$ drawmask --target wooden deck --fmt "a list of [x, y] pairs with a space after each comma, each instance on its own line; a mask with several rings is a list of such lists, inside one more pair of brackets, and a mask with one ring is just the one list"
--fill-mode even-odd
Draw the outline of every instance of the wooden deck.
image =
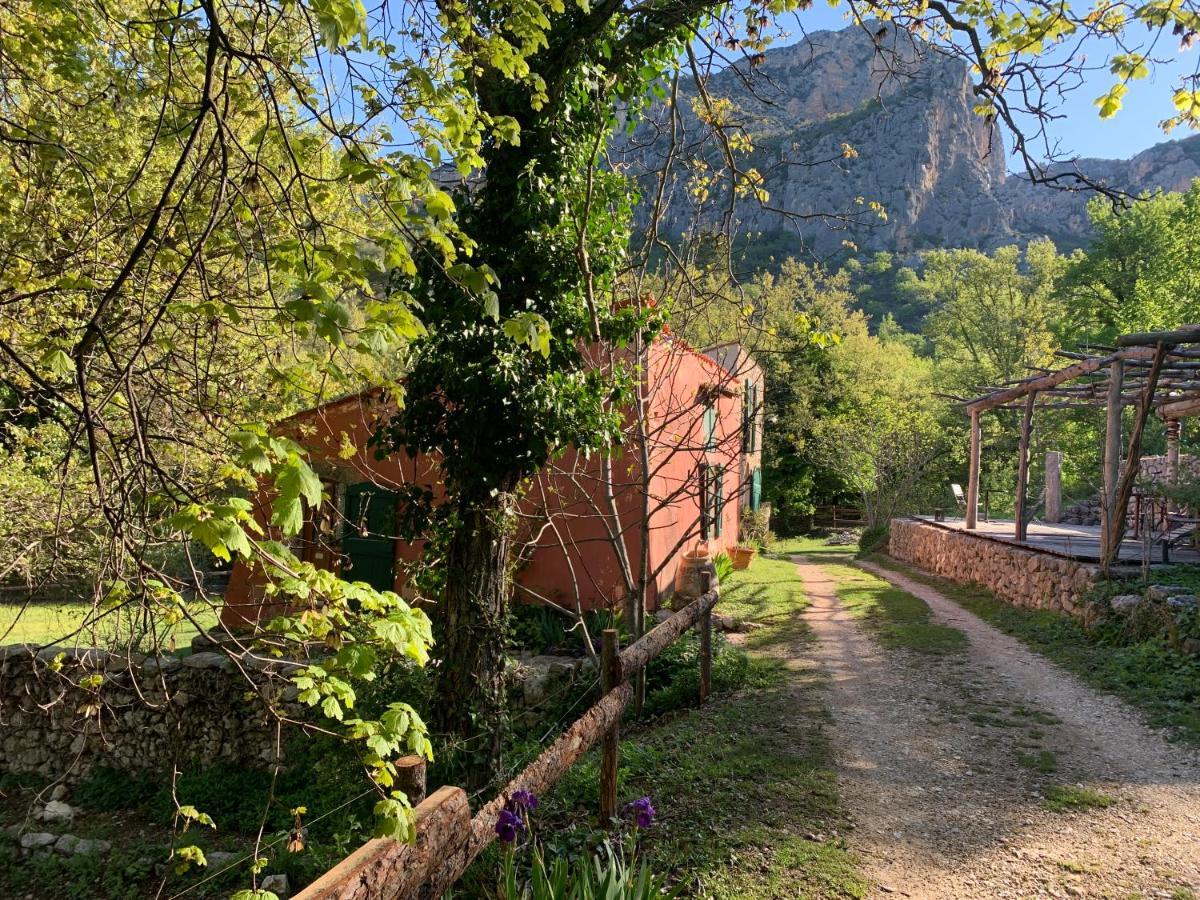
[[[1095, 562], [1099, 559], [1100, 526], [1049, 524], [1034, 522], [1029, 525], [1027, 539], [1022, 545], [1035, 550], [1052, 551], [1084, 561]], [[996, 520], [984, 521], [980, 519], [974, 533], [984, 536], [1016, 543], [1014, 536], [1014, 522], [1010, 520]], [[1122, 563], [1140, 565], [1143, 558], [1143, 541], [1127, 536], [1121, 547], [1119, 559]], [[1200, 551], [1191, 547], [1181, 546], [1170, 549], [1170, 563], [1175, 564], [1200, 564]], [[938, 525], [958, 530], [966, 530], [964, 520], [960, 518], [948, 518]], [[1155, 543], [1151, 553], [1151, 564], [1161, 565], [1162, 555], [1161, 548]], [[922, 520], [933, 522], [933, 517], [919, 516]]]

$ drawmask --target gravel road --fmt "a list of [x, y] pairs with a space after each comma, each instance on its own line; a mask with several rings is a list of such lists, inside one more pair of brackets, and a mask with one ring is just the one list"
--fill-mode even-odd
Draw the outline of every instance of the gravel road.
[[[970, 639], [966, 652], [935, 655], [883, 649], [837, 601], [835, 580], [819, 564], [797, 557], [797, 569], [812, 603], [805, 616], [817, 635], [817, 661], [830, 677], [829, 695], [842, 794], [856, 827], [849, 841], [862, 858], [873, 897], [956, 898], [1200, 898], [1200, 761], [1194, 751], [1167, 741], [1123, 702], [1099, 693], [934, 590], [890, 570], [864, 563], [862, 567], [927, 602], [936, 622], [956, 628]], [[1083, 788], [1112, 805], [1055, 811], [1046, 807], [1046, 797]]]

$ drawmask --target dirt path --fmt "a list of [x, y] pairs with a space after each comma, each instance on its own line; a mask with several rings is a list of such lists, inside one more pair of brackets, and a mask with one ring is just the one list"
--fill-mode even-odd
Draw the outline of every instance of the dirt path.
[[[1166, 742], [1121, 702], [1098, 693], [933, 590], [889, 570], [863, 566], [927, 602], [937, 622], [959, 629], [970, 639], [966, 652], [934, 655], [882, 649], [837, 602], [835, 581], [819, 565], [797, 558], [798, 569], [812, 603], [806, 615], [818, 638], [818, 662], [831, 675], [830, 697], [843, 798], [857, 827], [849, 841], [862, 856], [874, 897], [964, 898], [1131, 897], [1200, 898], [1200, 767], [1195, 753]], [[1061, 786], [1085, 787], [1115, 801], [1108, 807], [1053, 812], [1043, 806], [1047, 793]]]

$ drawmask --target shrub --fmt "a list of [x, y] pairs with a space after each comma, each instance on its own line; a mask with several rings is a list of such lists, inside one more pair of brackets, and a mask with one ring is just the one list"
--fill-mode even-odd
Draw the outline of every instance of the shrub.
[[[644, 710], [647, 715], [657, 715], [696, 704], [699, 690], [699, 637], [693, 632], [685, 635], [668, 647], [648, 665], [646, 672], [646, 699]], [[712, 691], [724, 692], [738, 689], [750, 683], [754, 674], [754, 665], [745, 652], [729, 643], [722, 634], [715, 634], [713, 640]]]
[[741, 515], [741, 526], [742, 540], [746, 545], [758, 547], [764, 550], [769, 549], [774, 537], [769, 528], [769, 519], [765, 510], [754, 510], [749, 507], [743, 507]]
[[[557, 611], [541, 605], [529, 604], [514, 605], [510, 618], [510, 638], [512, 645], [538, 653], [557, 653], [580, 654], [584, 652], [584, 641], [577, 623]], [[584, 622], [594, 640], [598, 640], [598, 636], [604, 628], [617, 627], [618, 618], [607, 611], [595, 611], [584, 614]]]
[[886, 550], [890, 536], [890, 528], [886, 523], [865, 528], [859, 538], [859, 548], [858, 555], [862, 556]]

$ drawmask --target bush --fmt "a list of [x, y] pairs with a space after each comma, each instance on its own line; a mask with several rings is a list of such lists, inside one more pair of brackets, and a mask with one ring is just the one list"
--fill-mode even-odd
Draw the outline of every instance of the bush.
[[743, 542], [747, 545], [765, 550], [769, 549], [774, 537], [769, 528], [769, 518], [764, 510], [754, 510], [749, 507], [744, 507], [741, 514], [741, 529]]
[[890, 536], [890, 527], [886, 524], [871, 526], [864, 529], [859, 538], [859, 546], [858, 555], [863, 556], [886, 550]]
[[[699, 637], [692, 632], [684, 635], [665, 650], [647, 666], [646, 702], [643, 709], [647, 715], [657, 715], [693, 705], [697, 702], [699, 690]], [[752, 681], [754, 665], [744, 651], [732, 645], [719, 633], [713, 637], [712, 690], [716, 692], [733, 691], [746, 685]]]
[[[577, 624], [560, 612], [541, 605], [527, 604], [514, 605], [510, 618], [510, 641], [514, 646], [537, 653], [548, 653], [582, 655], [585, 651], [583, 636]], [[584, 614], [584, 621], [594, 640], [598, 640], [598, 636], [604, 628], [617, 627], [618, 618], [607, 611], [595, 611]]]

